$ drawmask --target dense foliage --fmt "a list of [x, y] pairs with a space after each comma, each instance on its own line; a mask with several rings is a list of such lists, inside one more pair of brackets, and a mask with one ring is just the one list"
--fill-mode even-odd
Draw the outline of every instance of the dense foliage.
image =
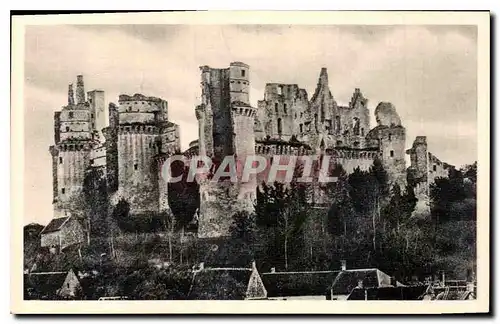
[[[272, 185], [264, 184], [259, 188], [255, 215], [234, 215], [235, 238], [252, 237], [251, 242], [241, 245], [243, 255], [253, 255], [264, 272], [274, 267], [280, 270], [304, 270], [340, 268], [340, 260], [346, 260], [349, 267], [354, 268], [376, 267], [396, 277], [401, 281], [422, 280], [427, 276], [438, 275], [442, 271], [457, 279], [469, 278], [475, 270], [476, 164], [451, 171], [449, 178], [437, 178], [430, 191], [431, 212], [424, 217], [416, 217], [415, 209], [417, 201], [413, 187], [409, 185], [403, 188], [397, 185], [389, 186], [386, 172], [377, 159], [369, 170], [363, 171], [358, 168], [348, 176], [339, 164], [332, 172], [339, 180], [326, 186], [331, 206], [325, 210], [314, 208], [307, 203], [305, 192], [309, 190], [292, 183], [290, 187], [277, 182]], [[255, 218], [255, 227], [247, 223]]]

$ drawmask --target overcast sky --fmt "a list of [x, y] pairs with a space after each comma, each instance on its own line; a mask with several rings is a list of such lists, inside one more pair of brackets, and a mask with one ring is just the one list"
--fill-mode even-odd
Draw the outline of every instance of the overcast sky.
[[45, 225], [52, 217], [52, 181], [51, 158], [48, 147], [53, 144], [53, 113], [67, 103], [67, 87], [70, 82], [76, 84], [76, 74], [84, 74], [86, 91], [99, 88], [105, 91], [107, 102], [117, 102], [118, 95], [139, 93], [168, 99], [170, 120], [181, 126], [181, 144], [184, 148], [198, 136], [194, 107], [200, 102], [200, 66], [227, 67], [231, 61], [241, 61], [250, 64], [251, 100], [254, 105], [263, 97], [265, 82], [295, 83], [306, 89], [310, 98], [315, 88], [321, 67], [328, 68], [330, 88], [335, 99], [342, 104], [348, 103], [354, 89], [358, 86], [368, 99], [374, 125], [373, 111], [379, 101], [389, 101], [394, 104], [407, 130], [407, 147], [411, 146], [416, 135], [427, 135], [430, 150], [442, 160], [458, 166], [475, 161], [477, 157], [476, 125], [477, 97], [477, 33], [475, 27], [459, 26], [298, 26], [259, 25], [247, 26], [129, 25], [73, 26], [62, 25], [58, 26], [31, 26], [26, 28], [25, 79], [25, 135], [26, 141], [25, 162], [25, 224], [34, 221]]

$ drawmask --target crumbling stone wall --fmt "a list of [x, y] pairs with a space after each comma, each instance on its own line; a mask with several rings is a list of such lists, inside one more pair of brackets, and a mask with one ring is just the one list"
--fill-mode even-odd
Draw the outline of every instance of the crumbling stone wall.
[[[202, 77], [202, 102], [196, 109], [196, 113], [199, 124], [199, 145], [200, 153], [215, 158], [215, 161], [221, 161], [227, 156], [235, 156], [241, 159], [255, 154], [255, 144], [254, 127], [258, 112], [249, 104], [249, 66], [241, 62], [233, 62], [227, 69], [216, 69], [205, 66], [201, 67]], [[216, 237], [229, 235], [229, 228], [232, 222], [232, 217], [237, 211], [244, 210], [253, 211], [253, 201], [255, 197], [256, 184], [252, 181], [241, 185], [223, 181], [215, 182], [204, 179], [200, 181], [199, 237]]]
[[450, 169], [453, 169], [453, 166], [438, 159], [438, 158], [428, 151], [427, 139], [426, 136], [417, 136], [413, 143], [412, 147], [405, 152], [410, 155], [411, 164], [408, 169], [408, 174], [414, 187], [414, 191], [418, 201], [413, 215], [428, 215], [430, 212], [430, 203], [429, 188], [432, 183], [434, 183], [437, 177], [448, 177]]
[[203, 139], [201, 144], [202, 150], [206, 152], [208, 156], [212, 156], [221, 157], [233, 154], [233, 138], [227, 134], [233, 134], [230, 108], [229, 69], [215, 69], [205, 66], [200, 68], [202, 72], [202, 103], [197, 109], [200, 116], [199, 120], [204, 123], [200, 124], [202, 131]]
[[210, 238], [228, 236], [230, 235], [230, 227], [233, 221], [233, 215], [239, 211], [245, 210], [252, 211], [249, 207], [249, 203], [240, 197], [240, 193], [239, 186], [227, 181], [214, 183], [209, 181], [200, 184], [200, 201], [198, 235], [201, 238]]
[[367, 107], [367, 100], [358, 88], [355, 89], [348, 106], [338, 106], [329, 88], [327, 71], [324, 67], [320, 73], [317, 86], [312, 98], [308, 100], [306, 91], [295, 84], [289, 84], [267, 83], [263, 100], [258, 101], [258, 121], [254, 130], [258, 133], [257, 138], [262, 139], [268, 138], [273, 139], [289, 140], [293, 138], [308, 144], [315, 150], [338, 147], [354, 147], [361, 148], [365, 147], [365, 137], [370, 128], [369, 111]]
[[105, 94], [103, 90], [99, 90], [88, 91], [87, 95], [91, 116], [90, 120], [91, 122], [91, 127], [96, 133], [95, 135], [97, 140], [101, 143], [104, 143], [105, 139], [104, 135], [102, 131], [107, 125], [106, 114], [105, 109], [106, 105], [105, 100]]
[[406, 163], [405, 158], [406, 136], [406, 130], [401, 124], [399, 116], [391, 103], [380, 102], [375, 110], [375, 114], [378, 125], [370, 131], [366, 138], [368, 145], [379, 147], [380, 155], [384, 167], [388, 174], [389, 182], [398, 184], [403, 188], [406, 184]]
[[308, 120], [308, 102], [307, 93], [304, 89], [300, 89], [297, 84], [288, 84], [268, 83], [266, 86], [263, 100], [258, 101], [259, 122], [265, 134], [261, 138], [281, 139], [287, 141], [293, 136], [297, 137], [306, 132], [305, 131], [304, 123]]

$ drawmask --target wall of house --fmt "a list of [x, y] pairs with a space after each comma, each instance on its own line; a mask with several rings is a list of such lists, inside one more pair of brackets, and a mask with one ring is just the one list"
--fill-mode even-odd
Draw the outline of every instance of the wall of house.
[[60, 231], [54, 231], [56, 232], [52, 232], [41, 234], [41, 247], [45, 247], [58, 246], [60, 245], [59, 232]]
[[60, 231], [61, 243], [61, 250], [72, 245], [80, 243], [85, 241], [85, 233], [82, 225], [76, 218], [72, 217], [62, 226]]

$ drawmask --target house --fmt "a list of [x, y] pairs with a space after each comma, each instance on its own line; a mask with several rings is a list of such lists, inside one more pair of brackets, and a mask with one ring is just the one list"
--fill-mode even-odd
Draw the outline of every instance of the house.
[[64, 299], [76, 299], [81, 297], [82, 293], [82, 288], [79, 279], [73, 270], [66, 272], [43, 272], [24, 274], [24, 283], [25, 299], [49, 300]]
[[84, 228], [78, 219], [72, 215], [67, 217], [53, 218], [48, 225], [44, 227], [41, 233], [41, 246], [51, 248], [57, 247], [61, 250], [69, 246], [83, 242], [85, 239], [85, 233]]
[[339, 273], [341, 271], [316, 271], [294, 272], [276, 272], [273, 270], [270, 272], [262, 274], [262, 278], [267, 294], [267, 298], [273, 300], [326, 300], [330, 295], [329, 289], [332, 283]]
[[398, 282], [385, 273], [377, 269], [373, 268], [374, 269], [362, 269], [342, 270], [335, 279], [332, 284], [330, 290], [332, 300], [346, 300], [351, 293], [356, 288], [361, 288], [366, 289], [370, 288], [393, 287], [405, 286]]
[[263, 283], [254, 262], [250, 268], [205, 268], [203, 263], [201, 263], [199, 269], [193, 271], [193, 280], [188, 295], [187, 299], [194, 300], [237, 300], [260, 299], [265, 299], [267, 294]]

